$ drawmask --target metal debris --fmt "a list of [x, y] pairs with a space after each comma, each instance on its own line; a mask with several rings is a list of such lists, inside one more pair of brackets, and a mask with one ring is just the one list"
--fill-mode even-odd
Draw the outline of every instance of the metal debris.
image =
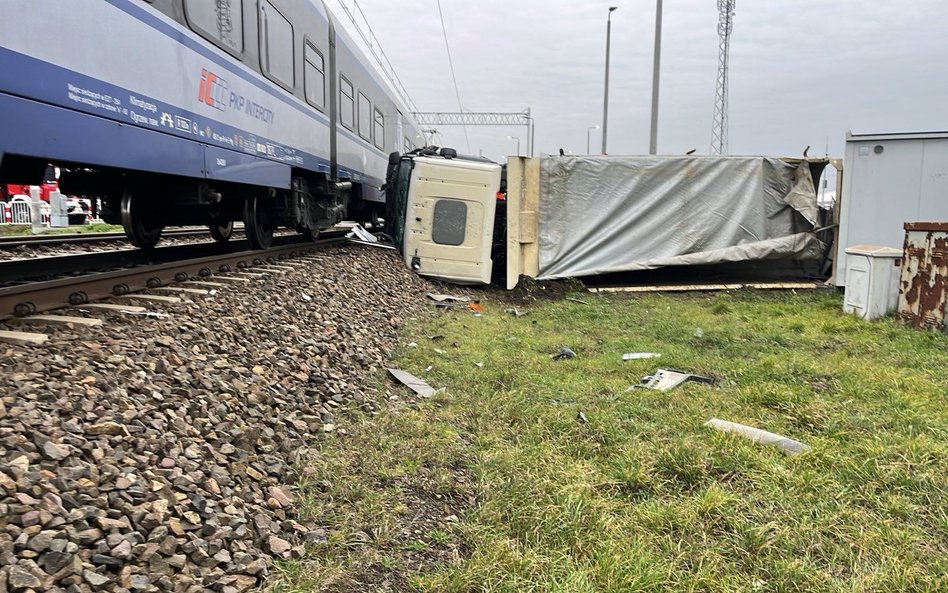
[[758, 443], [768, 445], [774, 445], [778, 447], [788, 454], [793, 455], [811, 450], [809, 446], [797, 441], [784, 436], [753, 427], [713, 418], [704, 425], [720, 431], [737, 434]]
[[348, 239], [357, 238], [363, 242], [368, 243], [378, 243], [378, 238], [359, 224], [355, 224], [346, 236]]
[[569, 297], [566, 300], [574, 302], [585, 305], [589, 305], [589, 302], [581, 299]]
[[516, 317], [521, 317], [529, 314], [529, 312], [523, 311], [525, 312], [521, 312], [515, 307], [511, 308], [505, 309], [505, 313], [510, 314]]
[[640, 352], [636, 353], [626, 353], [622, 355], [622, 360], [624, 361], [657, 358], [661, 357], [661, 353]]
[[587, 423], [588, 421], [584, 413], [585, 412], [579, 411], [577, 415], [577, 420], [582, 423]]
[[643, 378], [641, 388], [667, 391], [675, 388], [686, 382], [690, 381], [708, 384], [711, 385], [715, 383], [713, 378], [677, 371], [665, 369], [658, 369], [654, 375]]
[[553, 360], [571, 359], [576, 357], [576, 354], [569, 347], [565, 346], [561, 348], [559, 353], [555, 355], [550, 355]]
[[397, 380], [411, 389], [421, 397], [428, 398], [435, 394], [436, 390], [429, 385], [423, 380], [403, 370], [388, 368], [389, 373]]

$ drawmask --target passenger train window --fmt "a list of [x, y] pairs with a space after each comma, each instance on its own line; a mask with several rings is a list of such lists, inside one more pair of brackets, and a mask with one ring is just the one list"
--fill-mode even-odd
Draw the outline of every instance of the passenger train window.
[[384, 136], [385, 132], [384, 123], [384, 116], [379, 109], [374, 109], [374, 141], [376, 146], [381, 149], [384, 149], [385, 144], [385, 140]]
[[218, 0], [211, 2], [204, 0], [185, 0], [185, 10], [187, 20], [192, 29], [224, 49], [237, 54], [242, 53], [244, 49], [243, 32], [243, 0]]
[[294, 63], [294, 51], [293, 28], [289, 21], [278, 12], [268, 0], [261, 0], [260, 5], [260, 29], [261, 63], [264, 73], [277, 82], [290, 89], [295, 86]]
[[352, 84], [342, 76], [340, 76], [340, 120], [343, 126], [350, 129], [354, 129], [354, 93]]
[[306, 41], [304, 56], [305, 61], [304, 82], [306, 100], [312, 105], [318, 109], [323, 110], [325, 106], [325, 71], [323, 54], [310, 43]]
[[372, 127], [371, 120], [372, 116], [371, 111], [371, 104], [369, 100], [361, 91], [359, 94], [358, 116], [359, 120], [359, 135], [368, 140], [371, 140]]

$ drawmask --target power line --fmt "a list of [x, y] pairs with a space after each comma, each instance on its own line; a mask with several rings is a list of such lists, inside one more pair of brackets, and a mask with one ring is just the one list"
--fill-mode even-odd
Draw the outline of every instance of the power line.
[[[459, 111], [463, 111], [457, 80], [449, 45], [443, 13], [440, 0], [437, 0], [437, 2], [447, 53], [458, 104]], [[462, 126], [464, 132], [467, 149], [470, 153], [470, 145], [466, 126]]]
[[353, 7], [362, 18], [367, 32], [363, 29], [353, 11], [344, 0], [337, 1], [349, 18], [355, 30], [360, 36], [379, 66], [382, 72], [387, 78], [395, 91], [406, 105], [410, 111], [418, 111], [417, 107], [412, 100], [403, 84], [396, 73], [395, 69], [381, 45], [360, 5], [357, 0], [352, 0]]

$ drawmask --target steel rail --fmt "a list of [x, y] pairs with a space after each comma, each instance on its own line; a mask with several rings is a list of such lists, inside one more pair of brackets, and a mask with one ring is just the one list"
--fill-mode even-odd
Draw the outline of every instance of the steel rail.
[[[127, 241], [127, 235], [123, 232], [102, 232], [98, 233], [81, 233], [41, 235], [28, 235], [0, 237], [0, 249], [8, 249], [23, 246], [54, 246], [62, 244], [76, 244], [106, 242], [120, 242]], [[171, 239], [194, 236], [206, 236], [211, 241], [210, 235], [207, 228], [200, 229], [187, 229], [163, 230], [161, 239]], [[235, 228], [235, 232], [241, 230]]]
[[97, 273], [0, 288], [0, 321], [68, 306], [76, 306], [113, 296], [119, 296], [188, 280], [193, 277], [206, 278], [216, 273], [232, 271], [305, 254], [324, 246], [345, 240], [345, 232], [340, 231], [314, 242], [298, 242], [277, 246], [264, 250], [243, 251], [135, 267], [113, 271]]

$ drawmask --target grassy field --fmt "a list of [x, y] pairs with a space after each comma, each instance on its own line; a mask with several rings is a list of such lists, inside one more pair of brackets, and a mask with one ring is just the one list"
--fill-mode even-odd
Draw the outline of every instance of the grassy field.
[[[589, 304], [558, 300], [516, 306], [529, 314], [518, 318], [505, 312], [512, 304], [485, 297], [482, 317], [461, 309], [418, 321], [406, 331], [398, 365], [447, 390], [418, 403], [403, 388], [383, 385], [400, 398], [383, 403], [381, 414], [357, 413], [348, 433], [318, 443], [300, 466], [305, 516], [327, 527], [328, 542], [313, 546], [309, 558], [285, 565], [277, 590], [377, 590], [547, 592], [648, 591], [947, 591], [948, 583], [948, 337], [907, 330], [890, 319], [870, 324], [842, 315], [836, 293], [742, 293], [630, 297], [574, 294]], [[796, 456], [703, 426], [712, 417], [753, 425], [805, 442], [813, 450]], [[715, 377], [714, 387], [690, 383], [670, 392], [627, 389], [659, 366]], [[621, 362], [623, 352], [659, 351], [661, 359]], [[550, 360], [563, 345], [576, 352], [574, 360]]]

